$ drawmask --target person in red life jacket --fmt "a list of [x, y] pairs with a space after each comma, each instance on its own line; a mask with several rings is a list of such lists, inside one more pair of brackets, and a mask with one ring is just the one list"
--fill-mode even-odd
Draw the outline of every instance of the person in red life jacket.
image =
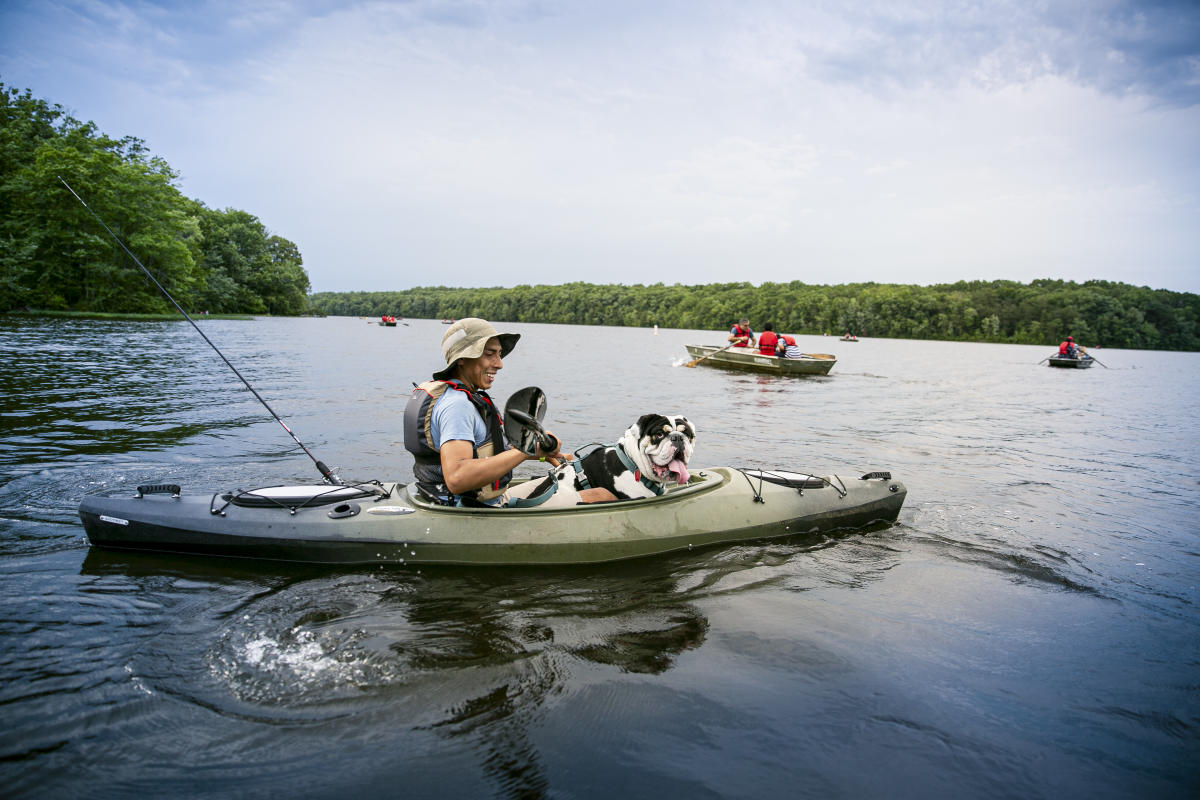
[[797, 346], [795, 338], [789, 335], [783, 334], [779, 334], [776, 350], [779, 357], [784, 358], [801, 358], [802, 354]]
[[778, 341], [778, 337], [773, 331], [773, 323], [769, 322], [763, 324], [763, 331], [758, 338], [758, 345], [760, 352], [764, 355], [768, 355], [772, 356], [776, 355], [776, 346]]
[[742, 318], [739, 323], [733, 326], [730, 331], [730, 335], [727, 340], [734, 343], [733, 347], [741, 347], [754, 346], [756, 341], [755, 336], [749, 325], [747, 318]]
[[1074, 342], [1073, 337], [1069, 335], [1066, 340], [1060, 343], [1059, 350], [1059, 355], [1063, 357], [1074, 358], [1078, 357], [1078, 349]]

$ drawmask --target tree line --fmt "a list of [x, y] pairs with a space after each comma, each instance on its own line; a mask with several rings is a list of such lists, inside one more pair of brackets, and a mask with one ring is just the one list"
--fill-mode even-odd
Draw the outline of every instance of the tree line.
[[94, 123], [77, 121], [60, 107], [0, 83], [0, 311], [23, 309], [139, 313], [161, 313], [175, 310], [162, 294], [58, 178], [68, 182], [174, 298], [189, 312], [296, 315], [308, 312], [309, 280], [296, 244], [271, 233], [255, 215], [236, 209], [217, 210], [182, 195], [175, 184], [179, 176], [165, 160], [149, 153], [143, 141], [134, 137], [114, 139], [98, 131]]
[[399, 291], [316, 293], [310, 298], [314, 307], [329, 315], [368, 316], [392, 315], [419, 318], [458, 318], [474, 315], [497, 321], [703, 329], [722, 329], [745, 316], [756, 330], [771, 321], [776, 331], [798, 334], [849, 333], [860, 336], [1054, 345], [1070, 334], [1083, 344], [1119, 348], [1200, 351], [1200, 295], [1101, 281], [1076, 282], [1044, 279], [1025, 284], [1011, 281], [969, 281], [928, 286], [869, 283], [815, 286], [797, 281], [787, 283], [682, 285], [599, 285], [580, 282], [558, 285], [479, 288], [423, 287]]

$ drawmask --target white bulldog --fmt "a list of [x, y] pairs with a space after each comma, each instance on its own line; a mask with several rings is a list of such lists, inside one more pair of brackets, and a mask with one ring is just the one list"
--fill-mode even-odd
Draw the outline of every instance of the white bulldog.
[[669, 484], [685, 485], [690, 478], [688, 467], [695, 443], [696, 431], [688, 419], [679, 415], [646, 414], [625, 431], [615, 446], [598, 447], [579, 460], [568, 462], [554, 469], [541, 481], [533, 479], [509, 489], [509, 506], [568, 507], [586, 502], [581, 495], [587, 489], [605, 489], [618, 501], [661, 495]]

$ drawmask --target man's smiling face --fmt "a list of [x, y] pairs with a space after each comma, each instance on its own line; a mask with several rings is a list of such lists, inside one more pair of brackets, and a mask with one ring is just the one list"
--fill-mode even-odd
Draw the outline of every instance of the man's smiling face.
[[501, 357], [501, 345], [498, 337], [490, 337], [486, 343], [483, 354], [479, 358], [459, 360], [457, 370], [458, 376], [476, 389], [485, 390], [490, 389], [499, 370], [503, 368]]

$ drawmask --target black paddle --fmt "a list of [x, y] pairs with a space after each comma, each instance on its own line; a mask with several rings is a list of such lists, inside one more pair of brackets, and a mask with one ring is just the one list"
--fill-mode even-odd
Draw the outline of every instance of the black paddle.
[[537, 444], [544, 453], [554, 453], [558, 447], [558, 440], [552, 435], [547, 433], [535, 419], [524, 413], [516, 410], [509, 410], [507, 414], [534, 433], [537, 439]]
[[505, 436], [516, 448], [535, 456], [539, 445], [543, 452], [550, 453], [555, 452], [559, 445], [558, 441], [553, 435], [546, 433], [540, 422], [545, 416], [547, 406], [545, 393], [538, 387], [527, 387], [516, 392], [509, 398], [505, 408]]

